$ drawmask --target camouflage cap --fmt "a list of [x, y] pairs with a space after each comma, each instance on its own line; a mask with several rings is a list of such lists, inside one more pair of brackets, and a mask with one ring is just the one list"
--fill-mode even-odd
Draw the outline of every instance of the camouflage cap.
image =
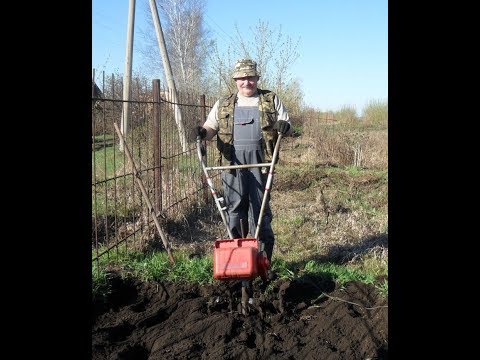
[[236, 62], [234, 70], [233, 79], [250, 76], [256, 76], [260, 77], [260, 75], [257, 71], [257, 64], [255, 61], [248, 59], [241, 59]]

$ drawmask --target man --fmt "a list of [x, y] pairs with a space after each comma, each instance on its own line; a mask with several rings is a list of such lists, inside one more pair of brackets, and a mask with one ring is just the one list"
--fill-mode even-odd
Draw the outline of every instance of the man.
[[[194, 130], [195, 136], [199, 136], [203, 139], [210, 140], [217, 134], [217, 147], [225, 160], [232, 165], [265, 163], [270, 161], [278, 134], [291, 135], [292, 129], [286, 108], [276, 94], [270, 91], [257, 88], [257, 83], [260, 76], [257, 70], [257, 63], [250, 59], [240, 59], [235, 65], [233, 77], [238, 91], [218, 100], [211, 110], [203, 126], [197, 126]], [[222, 183], [227, 209], [227, 222], [234, 238], [241, 238], [247, 234], [242, 234], [242, 221], [248, 218], [248, 227], [251, 234], [255, 233], [267, 178], [268, 169], [254, 168], [235, 169], [222, 172]], [[275, 240], [271, 225], [272, 215], [269, 204], [269, 199], [267, 199], [258, 239], [263, 245], [270, 264]], [[242, 304], [246, 293], [251, 300], [252, 295], [251, 282], [243, 281], [242, 286]]]

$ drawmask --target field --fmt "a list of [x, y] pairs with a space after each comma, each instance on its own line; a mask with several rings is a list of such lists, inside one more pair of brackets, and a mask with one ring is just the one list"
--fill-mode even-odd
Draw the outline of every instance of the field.
[[336, 286], [334, 282], [311, 278], [300, 281], [278, 281], [271, 293], [262, 296], [261, 284], [255, 287], [256, 301], [252, 315], [245, 317], [236, 310], [240, 295], [239, 283], [228, 282], [212, 285], [179, 285], [159, 282], [146, 284], [136, 280], [112, 279], [113, 291], [108, 307], [96, 306], [94, 316], [92, 359], [320, 359], [387, 359], [388, 341], [387, 300], [379, 296], [374, 286], [352, 281], [345, 286]]
[[[274, 268], [286, 262], [293, 276], [283, 276], [264, 284], [258, 277], [254, 283], [254, 302], [250, 316], [243, 316], [238, 310], [240, 299], [240, 283], [235, 281], [214, 281], [208, 284], [162, 281], [144, 282], [112, 270], [109, 274], [110, 292], [107, 297], [93, 302], [92, 359], [388, 359], [388, 185], [388, 173], [386, 163], [379, 160], [386, 146], [367, 151], [380, 135], [386, 140], [386, 134], [371, 133], [354, 137], [363, 147], [356, 146], [355, 163], [366, 167], [339, 164], [345, 154], [335, 142], [348, 143], [354, 136], [335, 139], [326, 132], [321, 143], [309, 141], [308, 137], [285, 139], [273, 183], [271, 203], [274, 217], [272, 223], [276, 238], [273, 260]], [[185, 251], [195, 257], [209, 256], [212, 252], [212, 240], [223, 236], [220, 215], [213, 213], [193, 219], [185, 218], [183, 227], [169, 228], [169, 238], [175, 250]], [[327, 273], [320, 274], [307, 271], [311, 262], [330, 263], [374, 276], [346, 282]]]

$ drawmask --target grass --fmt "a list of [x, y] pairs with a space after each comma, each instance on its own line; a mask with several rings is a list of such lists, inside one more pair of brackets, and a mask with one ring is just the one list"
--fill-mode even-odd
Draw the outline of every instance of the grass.
[[[312, 178], [307, 189], [301, 190], [280, 191], [273, 196], [271, 204], [274, 214], [272, 225], [276, 234], [276, 245], [272, 267], [281, 279], [296, 279], [307, 273], [328, 277], [340, 284], [355, 280], [374, 285], [382, 296], [388, 296], [388, 251], [368, 239], [370, 235], [388, 233], [387, 210], [387, 194], [388, 172], [383, 170], [364, 170], [348, 166], [341, 168], [326, 168], [318, 175], [319, 170], [307, 164], [296, 172], [289, 164], [284, 164], [279, 166], [276, 181], [288, 183], [298, 180], [298, 172], [305, 179]], [[111, 252], [110, 258], [100, 257], [99, 269], [113, 267], [120, 270], [124, 276], [133, 276], [149, 281], [196, 282], [201, 284], [214, 282], [211, 253], [190, 259], [187, 251], [174, 252], [175, 263], [172, 267], [165, 252]], [[95, 296], [103, 296], [108, 293], [107, 276], [103, 269], [98, 271], [94, 263], [93, 291]], [[348, 260], [340, 263], [316, 259], [320, 256], [336, 258], [344, 256]], [[323, 204], [318, 189], [323, 187]], [[327, 223], [324, 205], [330, 213]], [[312, 194], [316, 195], [317, 199], [312, 199]]]
[[[381, 103], [372, 103], [365, 116], [365, 121], [351, 124], [355, 114], [349, 107], [341, 110], [342, 123], [328, 124], [312, 122], [296, 129], [303, 135], [286, 141], [276, 168], [271, 203], [273, 214], [272, 226], [276, 236], [276, 241], [272, 268], [281, 279], [297, 279], [307, 274], [329, 277], [340, 284], [355, 280], [374, 285], [380, 294], [388, 297], [388, 247], [385, 240], [388, 236], [388, 175], [386, 138], [386, 106]], [[108, 261], [103, 256], [98, 264], [93, 262], [94, 297], [109, 293], [107, 268], [119, 269], [124, 276], [135, 276], [145, 280], [208, 283], [214, 282], [212, 260], [210, 250], [190, 259], [188, 246], [180, 247], [173, 253], [176, 263], [172, 266], [164, 252], [139, 253], [111, 252]], [[217, 213], [213, 220], [201, 219], [194, 223], [192, 218], [187, 227], [197, 229], [199, 234], [188, 232], [183, 234], [181, 226], [175, 226], [177, 239], [189, 239], [188, 245], [199, 245], [200, 240], [217, 238], [218, 229], [209, 229], [215, 221], [224, 230]], [[188, 173], [199, 165], [195, 154], [181, 158], [175, 165], [178, 173]], [[113, 147], [96, 151], [100, 164], [113, 158]], [[352, 148], [360, 144], [363, 150], [360, 166], [352, 158]], [[211, 242], [204, 241], [205, 248], [211, 249]], [[319, 142], [317, 134], [322, 136]]]
[[114, 138], [115, 137], [111, 134], [107, 134], [103, 135], [98, 135], [94, 136], [94, 142], [97, 143], [107, 141], [112, 141]]
[[100, 148], [93, 152], [92, 166], [94, 166], [94, 169], [92, 169], [92, 175], [95, 174], [95, 180], [100, 181], [108, 179], [114, 177], [117, 170], [122, 168], [124, 163], [124, 158], [126, 162], [126, 155], [118, 150], [118, 146], [108, 146]]
[[[106, 267], [115, 268], [123, 277], [132, 276], [147, 281], [192, 282], [202, 284], [217, 282], [213, 277], [213, 263], [212, 256], [195, 257], [191, 258], [184, 252], [173, 252], [175, 264], [171, 265], [166, 252], [153, 252], [148, 254], [137, 252], [122, 253], [113, 254], [108, 261], [100, 260], [104, 262], [102, 266], [93, 265], [93, 298], [104, 297], [111, 291], [108, 285], [108, 273]], [[279, 279], [286, 279], [293, 280], [301, 277], [305, 274], [327, 276], [341, 285], [350, 281], [358, 281], [375, 285], [381, 294], [388, 296], [388, 280], [381, 278], [381, 282], [377, 282], [375, 274], [366, 269], [353, 266], [346, 266], [329, 263], [323, 263], [312, 260], [296, 266], [281, 258], [273, 259], [272, 269], [277, 274]]]
[[[102, 269], [108, 268], [112, 268], [120, 269], [124, 275], [133, 275], [147, 281], [153, 280], [158, 281], [164, 280], [176, 282], [180, 282], [184, 281], [189, 282], [208, 283], [212, 281], [211, 277], [212, 259], [208, 257], [199, 257], [189, 258], [189, 254], [184, 251], [178, 251], [174, 252], [175, 264], [171, 264], [166, 252], [152, 251], [153, 252], [127, 251], [124, 248], [117, 252], [111, 252], [109, 258], [104, 257], [100, 257], [98, 267], [94, 261], [92, 271], [97, 274], [99, 284], [101, 284], [103, 279], [101, 275]], [[92, 258], [96, 256], [96, 251], [92, 251]]]
[[108, 280], [107, 273], [104, 269], [98, 270], [95, 264], [92, 269], [92, 295], [94, 302], [97, 298], [101, 298], [109, 294], [111, 290], [109, 286]]

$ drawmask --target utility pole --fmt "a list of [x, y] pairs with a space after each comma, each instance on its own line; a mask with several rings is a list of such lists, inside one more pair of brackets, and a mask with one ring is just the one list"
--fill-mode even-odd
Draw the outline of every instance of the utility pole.
[[[130, 93], [130, 87], [132, 72], [133, 45], [134, 31], [135, 7], [135, 0], [129, 0], [129, 8], [127, 30], [126, 55], [125, 62], [125, 69], [123, 83], [123, 108], [121, 120], [120, 122], [121, 126], [121, 132], [126, 139], [128, 129], [128, 125], [130, 118], [130, 104], [129, 102], [131, 98]], [[123, 143], [124, 142], [120, 141], [119, 150], [123, 152]]]
[[184, 152], [188, 151], [187, 145], [187, 141], [185, 131], [179, 106], [178, 105], [178, 98], [177, 91], [175, 85], [166, 47], [158, 13], [155, 0], [151, 0], [149, 1], [158, 42], [161, 54], [164, 67], [164, 70], [168, 86], [172, 95], [172, 101], [174, 104], [174, 109], [175, 119], [177, 126], [181, 145]]

